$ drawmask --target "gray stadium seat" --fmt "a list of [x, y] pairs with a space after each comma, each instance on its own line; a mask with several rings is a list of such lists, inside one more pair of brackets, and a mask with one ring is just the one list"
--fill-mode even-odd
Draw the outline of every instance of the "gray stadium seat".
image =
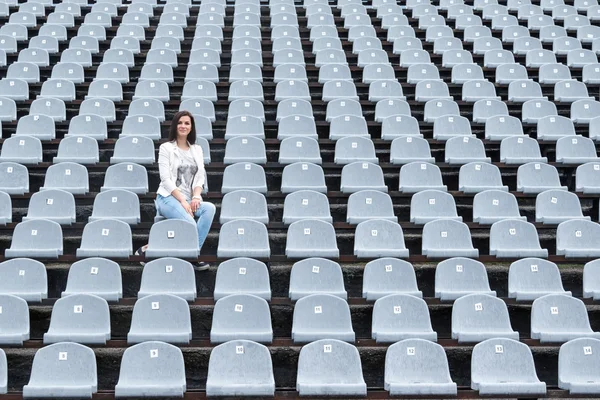
[[575, 219], [560, 223], [557, 229], [556, 236], [556, 241], [557, 255], [563, 255], [568, 258], [573, 257], [600, 257], [600, 239], [598, 235], [600, 227], [596, 222], [580, 219]]
[[[229, 86], [229, 92], [228, 101], [231, 102], [237, 100], [251, 100], [264, 101], [264, 97], [261, 83], [253, 80], [236, 80], [238, 81], [231, 82]], [[215, 91], [216, 94], [216, 88]]]
[[508, 191], [508, 187], [503, 185], [500, 170], [498, 167], [492, 164], [483, 162], [472, 162], [461, 166], [459, 174], [459, 190], [468, 193], [476, 193], [487, 190], [497, 190]]
[[172, 343], [189, 343], [192, 336], [191, 320], [189, 307], [186, 301], [180, 297], [174, 295], [164, 294], [154, 294], [146, 296], [137, 300], [133, 309], [130, 329], [127, 335], [128, 344], [132, 344], [157, 340]]
[[554, 102], [547, 101], [541, 100], [531, 100], [524, 103], [522, 107], [522, 119], [524, 124], [537, 124], [543, 118], [550, 116], [558, 116], [557, 108]]
[[473, 349], [471, 364], [471, 389], [479, 391], [479, 395], [532, 395], [544, 396], [546, 392], [546, 382], [540, 382], [537, 376], [533, 356], [528, 346], [515, 340], [504, 338], [492, 338], [478, 344]]
[[269, 239], [267, 229], [264, 224], [251, 220], [233, 220], [222, 225], [219, 235], [219, 240], [217, 254], [219, 258], [245, 257], [262, 258], [268, 258], [270, 255]]
[[418, 338], [433, 341], [437, 341], [437, 333], [432, 330], [428, 307], [424, 300], [420, 298], [406, 294], [392, 294], [377, 299], [373, 308], [372, 337], [379, 343], [383, 343], [396, 342], [401, 340]]
[[390, 196], [380, 191], [374, 190], [363, 190], [351, 194], [348, 199], [347, 214], [346, 222], [352, 224], [357, 224], [372, 219], [383, 219], [395, 222], [398, 220], [394, 213], [392, 202]]
[[292, 338], [295, 343], [304, 343], [322, 339], [335, 339], [353, 343], [355, 339], [355, 334], [353, 330], [350, 313], [350, 309], [346, 301], [340, 297], [329, 294], [319, 293], [321, 294], [310, 294], [299, 299], [294, 306], [294, 311], [292, 329]]
[[540, 340], [541, 343], [556, 342], [564, 342], [581, 337], [600, 338], [600, 333], [592, 331], [586, 307], [582, 300], [566, 294], [548, 294], [538, 298], [533, 303], [531, 311], [531, 338]]
[[546, 190], [553, 189], [566, 190], [566, 187], [561, 186], [557, 169], [553, 166], [543, 163], [536, 163], [532, 162], [519, 166], [517, 173], [517, 191], [528, 193], [540, 193]]
[[326, 195], [312, 190], [300, 190], [289, 194], [285, 198], [284, 205], [283, 220], [284, 224], [288, 225], [294, 222], [305, 219], [317, 219], [332, 223], [332, 219], [329, 208], [329, 203]]
[[[562, 81], [555, 84], [554, 91], [554, 101], [562, 103], [571, 103], [578, 100], [585, 99], [593, 99], [593, 97], [590, 97], [588, 93], [587, 86], [585, 83], [574, 80], [570, 81]], [[597, 60], [593, 61], [597, 63]]]
[[338, 258], [339, 256], [334, 228], [330, 223], [319, 220], [310, 219], [297, 221], [293, 223], [288, 227], [286, 247], [286, 256], [289, 258], [301, 258], [310, 256], [334, 258]]
[[452, 137], [446, 141], [445, 150], [445, 162], [449, 164], [465, 164], [473, 162], [486, 163], [491, 163], [491, 158], [486, 156], [484, 144], [479, 138], [465, 136], [467, 137]]
[[276, 118], [277, 122], [286, 117], [297, 115], [311, 117], [313, 117], [313, 113], [311, 103], [307, 101], [303, 100], [297, 100], [287, 99], [289, 100], [284, 100], [278, 103], [277, 108], [277, 114]]
[[547, 163], [547, 158], [541, 156], [539, 144], [536, 140], [528, 136], [522, 135], [524, 136], [519, 136], [507, 137], [502, 140], [500, 147], [500, 161], [506, 164], [525, 164], [530, 162]]
[[453, 137], [466, 137], [473, 136], [471, 129], [470, 121], [465, 117], [453, 115], [445, 115], [435, 119], [433, 129], [433, 136], [435, 140], [445, 141]]
[[274, 74], [274, 83], [283, 82], [287, 80], [291, 80], [303, 82], [308, 82], [305, 67], [301, 65], [297, 64], [285, 64], [276, 67]]
[[91, 82], [88, 90], [88, 94], [85, 98], [87, 99], [98, 98], [110, 100], [114, 102], [119, 102], [123, 100], [123, 92], [122, 87], [120, 83], [116, 81], [104, 79], [100, 80], [99, 79]]
[[25, 258], [17, 258], [19, 259], [7, 260], [0, 264], [2, 268], [2, 280], [0, 280], [0, 294], [13, 295], [23, 299], [29, 302], [40, 302], [48, 297], [48, 288], [46, 268], [41, 262]]
[[[4, 345], [17, 345], [22, 346], [24, 341], [29, 340], [30, 336], [30, 326], [29, 309], [25, 300], [16, 296], [8, 294], [0, 294], [0, 306], [4, 312], [0, 316], [0, 325], [2, 328], [2, 333], [0, 336], [0, 343]], [[0, 368], [3, 372], [4, 377], [0, 381], [0, 391], [6, 394], [6, 384], [7, 374], [6, 357], [3, 351], [0, 355], [0, 364], [4, 364]]]
[[479, 81], [484, 80], [484, 76], [483, 71], [479, 65], [475, 64], [460, 64], [452, 67], [451, 82], [455, 84], [463, 85], [469, 82], [474, 81]]
[[310, 101], [311, 97], [307, 82], [305, 82], [294, 80], [287, 80], [277, 83], [276, 88], [275, 97], [275, 101], [282, 101], [288, 99], [299, 99], [303, 100]]
[[69, 128], [67, 136], [85, 136], [90, 137], [98, 141], [104, 141], [108, 135], [108, 130], [106, 121], [103, 117], [94, 114], [84, 115], [81, 114], [72, 118], [69, 123]]
[[53, 160], [54, 164], [68, 162], [82, 164], [96, 164], [99, 160], [99, 155], [98, 144], [96, 140], [90, 137], [78, 136], [74, 136], [70, 137], [65, 137], [60, 141], [57, 154]]
[[484, 294], [492, 296], [496, 296], [496, 292], [490, 289], [488, 278], [485, 266], [479, 261], [461, 257], [456, 257], [440, 262], [437, 266], [435, 276], [435, 297], [443, 301], [453, 301], [463, 296], [470, 294]]
[[15, 62], [8, 66], [6, 77], [10, 79], [18, 79], [23, 80], [29, 83], [35, 84], [40, 82], [40, 76], [39, 67], [35, 64], [28, 62]]
[[264, 139], [265, 135], [263, 122], [260, 117], [246, 116], [241, 116], [237, 117], [228, 117], [225, 134], [225, 140], [238, 136], [253, 136]]
[[420, 162], [412, 162], [402, 166], [400, 173], [399, 191], [406, 193], [415, 193], [424, 190], [433, 189], [446, 191], [447, 187], [443, 183], [440, 169], [437, 165]]
[[192, 265], [188, 262], [177, 258], [165, 257], [147, 262], [143, 268], [138, 298], [142, 298], [157, 294], [168, 294], [180, 297], [185, 300], [193, 302], [196, 298], [197, 289]]
[[63, 297], [75, 294], [89, 294], [97, 296], [109, 301], [118, 301], [122, 296], [123, 291], [122, 286], [121, 270], [119, 266], [116, 262], [102, 258], [89, 258], [84, 260], [78, 261], [72, 264], [69, 270], [66, 287], [61, 296]]
[[23, 216], [23, 221], [38, 219], [50, 220], [58, 223], [62, 225], [70, 225], [75, 222], [75, 215], [76, 210], [74, 197], [71, 193], [57, 189], [47, 190], [34, 193], [31, 198], [27, 212], [27, 216]]
[[235, 190], [224, 195], [221, 205], [220, 223], [224, 223], [238, 219], [252, 219], [268, 225], [269, 219], [267, 207], [267, 202], [265, 196], [254, 191], [248, 190]]
[[370, 219], [370, 220], [359, 223], [355, 232], [354, 255], [360, 258], [392, 257], [407, 258], [409, 253], [404, 244], [404, 238], [402, 229], [398, 223], [382, 219]]
[[316, 139], [309, 137], [302, 137], [290, 137], [282, 140], [280, 144], [278, 162], [281, 164], [291, 164], [297, 162], [308, 162], [320, 165], [322, 162], [319, 145]]
[[17, 118], [16, 109], [16, 105], [15, 101], [7, 97], [0, 97], [0, 122], [5, 121], [15, 121]]
[[78, 257], [106, 257], [127, 258], [133, 253], [131, 228], [128, 224], [120, 220], [110, 219], [102, 219], [90, 222], [85, 225], [82, 236], [81, 244], [76, 253]]
[[451, 220], [435, 220], [425, 224], [422, 237], [422, 254], [429, 258], [442, 257], [478, 257], [479, 253], [478, 249], [473, 248], [470, 231], [467, 225], [459, 221]]
[[12, 223], [12, 202], [9, 194], [4, 192], [0, 192], [0, 225], [4, 225]]
[[424, 80], [426, 81], [421, 81], [416, 84], [415, 95], [415, 101], [420, 102], [426, 102], [430, 100], [443, 99], [452, 99], [449, 93], [448, 85], [443, 81], [429, 80]]
[[223, 175], [223, 182], [221, 190], [224, 194], [238, 189], [251, 190], [266, 194], [267, 188], [265, 173], [263, 168], [259, 165], [251, 163], [238, 163], [227, 166]]
[[145, 167], [138, 164], [122, 162], [118, 164], [112, 165], [106, 170], [104, 184], [101, 188], [102, 191], [117, 189], [123, 189], [131, 191], [138, 194], [146, 194], [148, 191], [148, 175]]
[[42, 162], [42, 145], [40, 140], [36, 137], [22, 136], [7, 138], [0, 149], [0, 162], [14, 162], [26, 165], [35, 165]]
[[598, 354], [600, 342], [598, 339], [588, 338], [574, 339], [562, 345], [559, 352], [558, 365], [558, 386], [562, 389], [569, 390], [569, 394], [587, 394], [596, 395], [600, 390], [600, 388], [596, 379], [598, 368]]
[[115, 144], [113, 156], [109, 159], [111, 164], [126, 163], [132, 163], [150, 165], [154, 164], [155, 160], [154, 142], [150, 138], [142, 136], [126, 136], [118, 139]]
[[116, 114], [114, 102], [109, 99], [103, 98], [90, 98], [85, 100], [81, 103], [79, 111], [83, 114], [96, 114], [101, 116], [108, 122], [113, 122], [116, 118]]
[[455, 300], [452, 310], [452, 338], [457, 339], [459, 343], [470, 342], [480, 342], [492, 338], [506, 338], [518, 340], [520, 334], [512, 329], [507, 306], [503, 300], [488, 294], [475, 293], [462, 296]]
[[0, 90], [2, 93], [3, 97], [11, 99], [14, 101], [24, 101], [29, 99], [29, 87], [28, 83], [24, 80], [18, 79], [10, 79], [6, 78], [0, 80]]
[[43, 141], [52, 140], [55, 138], [55, 125], [54, 121], [51, 117], [44, 115], [27, 115], [19, 118], [16, 131], [16, 135], [19, 136], [23, 135], [28, 136], [35, 137]]
[[590, 219], [590, 217], [584, 217], [579, 199], [576, 194], [562, 190], [547, 190], [537, 195], [535, 207], [536, 213], [536, 222], [546, 224], [557, 224], [572, 219]]
[[292, 268], [290, 277], [289, 296], [292, 301], [298, 300], [312, 294], [329, 294], [346, 300], [347, 296], [344, 286], [342, 271], [338, 263], [322, 258], [308, 258], [294, 264]]
[[34, 219], [36, 220], [25, 221], [18, 224], [15, 228], [12, 238], [11, 247], [5, 250], [5, 257], [9, 258], [22, 257], [47, 258], [58, 258], [63, 253], [62, 230], [59, 224], [53, 221], [42, 219]]
[[195, 224], [185, 220], [179, 220], [172, 219], [168, 220], [164, 220], [154, 223], [151, 228], [149, 238], [148, 247], [145, 254], [147, 258], [154, 258], [172, 256], [183, 258], [197, 258], [199, 254], [198, 241], [198, 233]]
[[430, 100], [425, 104], [424, 113], [424, 121], [427, 122], [434, 123], [436, 119], [446, 115], [460, 116], [460, 110], [456, 102], [452, 100]]
[[393, 164], [405, 164], [413, 162], [421, 162], [434, 163], [435, 159], [431, 156], [431, 152], [429, 144], [427, 140], [420, 137], [407, 136], [405, 137], [399, 137], [393, 140], [390, 151], [390, 162]]
[[600, 163], [587, 163], [577, 167], [576, 174], [576, 191], [579, 192], [594, 194], [600, 192], [600, 181], [598, 177], [600, 175], [595, 171], [600, 171]]
[[264, 343], [271, 343], [273, 338], [273, 332], [271, 324], [271, 317], [268, 303], [265, 299], [249, 294], [232, 294], [218, 300], [215, 305], [214, 309], [210, 339], [212, 343], [222, 343], [231, 340], [241, 340], [239, 339], [251, 340]]
[[476, 194], [473, 200], [473, 221], [482, 224], [491, 224], [506, 219], [517, 219], [526, 220], [526, 217], [520, 216], [519, 209], [515, 196], [511, 193], [505, 191], [495, 190], [487, 190]]
[[556, 162], [564, 164], [581, 164], [598, 161], [598, 158], [594, 142], [589, 138], [577, 135], [578, 136], [564, 137], [557, 140], [556, 145]]
[[[146, 80], [140, 81], [138, 80], [132, 100], [141, 99], [156, 99], [164, 102], [168, 102], [170, 100], [169, 87], [167, 83], [163, 81], [155, 80]], [[182, 100], [184, 100], [183, 95], [182, 96]]]
[[446, 192], [435, 190], [423, 190], [413, 195], [411, 199], [410, 216], [410, 222], [417, 224], [424, 224], [431, 221], [439, 219], [450, 219], [462, 221], [462, 217], [457, 216], [456, 205], [453, 196]]
[[359, 100], [354, 83], [350, 81], [340, 80], [331, 80], [324, 83], [323, 87], [322, 96], [322, 101], [327, 102], [338, 99], [342, 99]]
[[508, 90], [508, 101], [518, 103], [523, 103], [530, 100], [543, 99], [548, 99], [542, 95], [542, 90], [540, 84], [534, 81], [528, 80], [517, 80], [510, 82]]
[[182, 351], [177, 347], [166, 343], [155, 341], [148, 341], [128, 348], [124, 352], [120, 367], [119, 380], [115, 387], [115, 397], [134, 397], [147, 396], [182, 397], [186, 389], [185, 365]]
[[490, 231], [490, 254], [500, 258], [544, 257], [548, 257], [548, 250], [540, 247], [537, 231], [534, 225], [523, 220], [511, 219], [507, 219], [493, 223]]
[[419, 123], [416, 118], [409, 115], [392, 115], [382, 120], [381, 133], [381, 138], [384, 140], [392, 140], [409, 136], [414, 137], [417, 139], [423, 136], [420, 131]]
[[271, 300], [271, 291], [268, 271], [264, 263], [248, 258], [242, 257], [222, 262], [218, 268], [216, 277], [214, 295], [215, 301], [232, 294], [251, 294], [262, 298], [268, 301]]
[[570, 115], [571, 119], [575, 124], [580, 125], [588, 125], [592, 119], [596, 117], [600, 111], [600, 102], [593, 100], [584, 100], [586, 99], [576, 101], [571, 104]]
[[585, 264], [583, 272], [583, 298], [592, 298], [596, 301], [600, 296], [600, 273], [599, 267], [600, 263], [597, 259], [589, 262]]
[[388, 349], [386, 355], [384, 388], [393, 396], [402, 395], [422, 395], [455, 396], [457, 392], [457, 385], [452, 381], [449, 371], [447, 358], [443, 347], [436, 343], [421, 339], [407, 339], [392, 345]]
[[158, 100], [154, 99], [139, 99], [131, 102], [129, 106], [128, 115], [134, 116], [139, 115], [150, 115], [154, 116], [158, 118], [160, 122], [164, 122], [165, 120], [164, 106], [162, 102]]
[[514, 298], [518, 301], [532, 301], [547, 294], [560, 294], [571, 295], [571, 293], [564, 290], [559, 270], [557, 265], [549, 261], [537, 258], [526, 258], [513, 262], [510, 266], [508, 280], [508, 292], [509, 298]]
[[8, 194], [19, 194], [21, 195], [29, 192], [29, 174], [26, 166], [12, 162], [0, 162], [0, 171], [4, 172], [0, 176], [0, 190]]
[[326, 121], [329, 122], [334, 118], [346, 115], [352, 115], [358, 117], [362, 117], [362, 108], [359, 102], [355, 100], [341, 99], [339, 100], [334, 100], [330, 101], [327, 105], [326, 114]]
[[318, 82], [322, 84], [331, 81], [336, 81], [340, 80], [351, 81], [352, 79], [350, 69], [348, 65], [342, 64], [328, 64], [319, 68]]
[[572, 79], [571, 74], [570, 68], [563, 64], [545, 64], [540, 67], [539, 71], [538, 80], [540, 84], [555, 84], [564, 80], [568, 80]]
[[97, 372], [96, 359], [93, 349], [77, 343], [57, 343], [37, 350], [33, 360], [29, 383], [23, 386], [23, 397], [27, 398], [36, 397], [56, 397], [60, 398], [75, 397], [91, 398], [93, 394], [97, 392]]
[[47, 79], [42, 85], [41, 92], [38, 98], [57, 98], [62, 100], [68, 102], [75, 100], [76, 95], [75, 90], [75, 86], [73, 82], [65, 79]]
[[110, 321], [110, 314], [108, 304], [106, 300], [95, 295], [91, 294], [74, 294], [60, 299], [53, 306], [48, 332], [44, 334], [44, 344], [48, 344], [69, 341], [86, 344], [106, 344], [106, 341], [110, 339], [111, 334]]
[[[321, 166], [310, 163], [298, 162], [285, 166], [281, 178], [281, 193], [291, 193], [300, 190], [311, 190], [323, 193], [327, 193], [327, 187], [323, 170], [322, 170]], [[342, 171], [342, 180], [343, 178], [343, 169]]]
[[370, 302], [391, 294], [405, 294], [422, 298], [422, 292], [418, 290], [414, 268], [410, 263], [396, 258], [380, 258], [366, 264], [363, 279], [363, 283], [362, 296]]
[[388, 189], [385, 183], [382, 168], [375, 164], [367, 162], [354, 162], [344, 166], [342, 170], [340, 189], [343, 193], [353, 193], [362, 190], [377, 190], [387, 192]]
[[278, 122], [278, 131], [277, 140], [283, 140], [287, 138], [309, 137], [318, 139], [318, 136], [315, 122], [312, 116], [298, 115], [289, 115], [291, 116], [282, 117]]
[[45, 115], [50, 117], [56, 122], [61, 122], [66, 120], [66, 107], [64, 101], [56, 98], [40, 98], [33, 101], [30, 108], [30, 115]]
[[273, 396], [275, 391], [275, 383], [273, 375], [273, 367], [269, 350], [263, 345], [247, 340], [235, 340], [217, 346], [213, 349], [209, 360], [206, 390], [208, 396]]
[[474, 80], [472, 81], [468, 81], [463, 84], [462, 91], [462, 100], [466, 102], [476, 102], [480, 100], [499, 100], [500, 98], [496, 93], [494, 84], [486, 80]]
[[296, 388], [301, 396], [316, 395], [365, 396], [367, 392], [367, 387], [363, 378], [360, 357], [357, 349], [352, 345], [335, 339], [322, 339], [306, 345], [301, 349], [298, 361], [298, 368]]

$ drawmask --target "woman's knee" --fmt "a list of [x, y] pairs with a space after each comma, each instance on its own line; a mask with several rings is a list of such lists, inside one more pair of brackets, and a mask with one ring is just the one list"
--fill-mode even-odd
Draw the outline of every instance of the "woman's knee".
[[214, 204], [209, 202], [202, 202], [197, 214], [198, 217], [209, 217], [214, 218], [214, 216], [216, 212], [216, 208]]

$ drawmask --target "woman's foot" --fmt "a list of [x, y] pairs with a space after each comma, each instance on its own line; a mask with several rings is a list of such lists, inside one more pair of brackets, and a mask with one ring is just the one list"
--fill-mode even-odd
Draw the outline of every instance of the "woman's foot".
[[[134, 255], [139, 256], [141, 256], [144, 260], [145, 258], [145, 253], [148, 246], [148, 244], [137, 249]], [[141, 261], [140, 260], [140, 264], [143, 266], [145, 266], [145, 262]]]
[[209, 269], [210, 268], [210, 264], [206, 262], [199, 262], [194, 265], [194, 269], [197, 271], [205, 271]]

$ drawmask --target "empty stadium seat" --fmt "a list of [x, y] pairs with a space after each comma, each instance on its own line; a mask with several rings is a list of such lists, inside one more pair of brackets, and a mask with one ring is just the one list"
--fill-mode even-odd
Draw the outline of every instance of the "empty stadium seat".
[[51, 117], [44, 115], [28, 115], [20, 118], [17, 125], [16, 135], [19, 136], [23, 135], [28, 136], [35, 137], [43, 141], [55, 139], [55, 125], [54, 121]]
[[102, 258], [90, 258], [73, 263], [69, 269], [66, 288], [62, 293], [62, 297], [69, 296], [75, 294], [87, 294], [94, 295], [109, 301], [118, 301], [122, 296], [122, 284], [121, 271], [119, 266], [116, 262]]
[[406, 294], [393, 294], [377, 299], [373, 308], [372, 337], [379, 343], [386, 343], [415, 338], [437, 341], [437, 333], [432, 330], [429, 314], [429, 310], [424, 300], [420, 298]]
[[590, 326], [589, 318], [585, 305], [582, 300], [576, 298], [566, 294], [548, 294], [536, 299], [533, 303], [531, 311], [531, 338], [540, 340], [541, 343], [556, 342], [566, 342], [572, 339], [583, 337], [600, 338], [600, 333], [594, 332]]
[[496, 222], [494, 222], [490, 230], [490, 255], [494, 255], [499, 258], [543, 257], [548, 257], [548, 250], [540, 247], [538, 235], [534, 225], [523, 220], [513, 219], [508, 219]]
[[469, 294], [487, 294], [495, 297], [496, 293], [490, 289], [487, 273], [484, 265], [478, 261], [461, 257], [456, 257], [440, 262], [437, 266], [435, 276], [435, 297], [440, 298], [441, 301], [452, 301]]
[[80, 247], [76, 250], [77, 257], [110, 257], [127, 258], [133, 253], [132, 246], [132, 235], [130, 226], [126, 223], [120, 220], [108, 219], [100, 219], [86, 224], [83, 231]]
[[573, 193], [561, 190], [548, 190], [537, 195], [536, 202], [536, 222], [540, 222], [546, 224], [557, 224], [572, 219], [591, 219], [583, 216], [580, 202], [577, 196]]
[[189, 343], [192, 336], [191, 320], [189, 307], [186, 301], [180, 297], [170, 294], [154, 294], [146, 296], [137, 300], [134, 307], [131, 322], [131, 326], [127, 338], [128, 343], [131, 344], [158, 340], [173, 343]]
[[525, 164], [530, 162], [547, 163], [547, 157], [542, 157], [538, 141], [530, 137], [524, 135], [520, 136], [507, 137], [502, 139], [500, 147], [500, 161], [509, 164]]
[[40, 140], [36, 137], [23, 136], [7, 138], [4, 142], [0, 154], [0, 162], [14, 162], [27, 165], [32, 164], [37, 164], [42, 162], [42, 145]]
[[25, 258], [16, 258], [18, 259], [8, 260], [0, 264], [2, 267], [2, 278], [0, 286], [0, 294], [13, 295], [30, 302], [40, 302], [48, 297], [48, 291], [47, 276], [45, 266], [41, 262]]
[[163, 396], [167, 397], [171, 396], [182, 397], [186, 389], [185, 365], [183, 355], [179, 348], [170, 344], [157, 341], [149, 341], [127, 348], [122, 357], [118, 382], [115, 387], [115, 397]]
[[338, 263], [322, 258], [309, 258], [304, 260], [296, 262], [292, 268], [290, 278], [289, 295], [290, 299], [294, 301], [312, 294], [330, 294], [344, 299], [348, 298], [344, 286], [342, 271]]
[[285, 254], [289, 258], [301, 258], [311, 256], [334, 258], [339, 258], [339, 252], [336, 241], [335, 230], [331, 224], [320, 220], [302, 220], [292, 223], [288, 228]]
[[34, 219], [36, 220], [25, 221], [20, 223], [14, 228], [14, 232], [12, 238], [11, 247], [5, 250], [5, 257], [9, 258], [20, 257], [58, 258], [63, 252], [62, 230], [59, 224], [53, 221], [42, 219]]
[[27, 214], [28, 215], [23, 217], [23, 221], [38, 219], [50, 220], [58, 223], [62, 225], [70, 225], [75, 222], [75, 201], [72, 193], [57, 189], [51, 189], [34, 193], [31, 197]]
[[350, 342], [354, 342], [355, 336], [351, 323], [350, 310], [346, 301], [337, 296], [329, 294], [310, 294], [299, 299], [295, 304], [292, 329], [292, 338], [295, 343], [309, 342], [321, 339], [336, 339]]
[[291, 193], [300, 190], [311, 190], [323, 193], [327, 192], [324, 173], [321, 166], [311, 163], [297, 162], [284, 167], [281, 180], [281, 193]]
[[12, 222], [12, 202], [9, 194], [4, 192], [0, 192], [0, 225], [4, 225], [8, 224]]
[[334, 339], [322, 339], [303, 346], [299, 354], [296, 387], [301, 396], [316, 395], [365, 396], [367, 392], [367, 387], [363, 377], [360, 357], [357, 349], [353, 345]]
[[194, 277], [194, 269], [189, 262], [176, 258], [166, 257], [147, 262], [144, 267], [141, 278], [140, 288], [138, 294], [138, 298], [143, 298], [149, 296], [160, 294], [168, 294], [180, 297], [185, 300], [190, 301], [194, 301], [196, 297], [196, 283]]
[[600, 254], [600, 242], [598, 238], [598, 233], [600, 226], [598, 223], [582, 219], [573, 219], [559, 224], [556, 233], [556, 249], [557, 255], [563, 255], [566, 257], [598, 257]]
[[404, 239], [402, 229], [398, 223], [389, 220], [379, 219], [372, 219], [362, 222], [356, 227], [354, 249], [354, 254], [360, 258], [389, 257], [408, 257], [408, 251], [404, 244]]
[[507, 137], [518, 136], [524, 135], [521, 121], [518, 118], [510, 116], [498, 115], [497, 116], [493, 116], [487, 119], [485, 123], [485, 139], [493, 141], [500, 141]]
[[507, 307], [503, 300], [491, 295], [478, 293], [476, 294], [467, 294], [455, 300], [452, 310], [452, 338], [462, 342], [480, 342], [492, 338], [506, 338], [518, 340], [520, 334], [512, 330]]
[[547, 294], [560, 294], [571, 295], [571, 292], [564, 291], [559, 270], [556, 264], [549, 261], [537, 258], [526, 258], [513, 262], [510, 266], [508, 280], [508, 292], [510, 298], [516, 298], [517, 301], [531, 301]]
[[528, 193], [533, 193], [537, 194], [550, 189], [566, 190], [567, 188], [561, 185], [557, 169], [553, 166], [543, 163], [530, 162], [519, 167], [517, 171], [517, 191]]
[[273, 332], [271, 324], [271, 317], [268, 303], [265, 299], [249, 294], [232, 294], [218, 300], [215, 305], [214, 309], [210, 339], [212, 343], [221, 343], [233, 340], [245, 339], [265, 343], [271, 343], [273, 338]]
[[329, 202], [326, 195], [312, 190], [300, 190], [289, 194], [285, 198], [284, 204], [283, 219], [284, 224], [288, 225], [294, 222], [305, 219], [319, 219], [331, 223], [332, 219], [329, 208]]
[[418, 297], [422, 297], [422, 293], [418, 290], [415, 273], [411, 264], [405, 261], [394, 258], [380, 258], [366, 264], [363, 279], [363, 287], [362, 294], [369, 302], [391, 294], [406, 294]]
[[271, 291], [268, 271], [264, 263], [248, 258], [240, 257], [221, 263], [218, 268], [215, 282], [214, 299], [218, 300], [232, 294], [251, 294], [263, 298], [268, 301], [271, 299]]
[[597, 394], [600, 389], [595, 378], [595, 373], [598, 367], [598, 361], [597, 357], [600, 340], [591, 338], [574, 339], [562, 345], [559, 352], [558, 367], [558, 386], [562, 389], [569, 390], [570, 394]]
[[236, 190], [253, 190], [262, 193], [267, 193], [267, 187], [264, 169], [259, 165], [251, 163], [238, 163], [227, 166], [223, 174], [223, 182], [221, 190], [222, 193], [227, 193]]
[[499, 168], [493, 164], [477, 162], [472, 162], [461, 166], [459, 174], [459, 190], [463, 191], [466, 193], [476, 193], [487, 190], [497, 190], [508, 191], [508, 187], [502, 185], [502, 180]]
[[435, 220], [425, 224], [423, 229], [422, 246], [422, 254], [429, 258], [442, 257], [453, 257], [457, 256], [470, 257], [478, 257], [479, 253], [478, 249], [473, 248], [469, 229], [466, 224], [453, 220]]
[[493, 338], [480, 343], [473, 348], [471, 364], [471, 388], [478, 391], [480, 395], [533, 395], [544, 396], [546, 392], [546, 382], [540, 382], [537, 376], [533, 357], [531, 351], [527, 345], [512, 339], [502, 338]]
[[427, 140], [420, 137], [405, 136], [407, 137], [398, 137], [392, 141], [392, 144], [390, 150], [390, 162], [393, 164], [407, 164], [413, 162], [425, 162], [433, 164], [436, 160], [431, 156], [431, 152], [429, 144]]
[[78, 343], [65, 343], [51, 344], [36, 351], [33, 361], [29, 383], [23, 386], [23, 397], [79, 397], [90, 398], [97, 390], [97, 373], [96, 358], [93, 350]]
[[418, 162], [412, 162], [402, 166], [400, 173], [399, 191], [406, 193], [415, 193], [424, 190], [432, 189], [446, 191], [447, 189], [445, 185], [443, 185], [441, 173], [439, 167], [433, 164]]
[[410, 216], [411, 223], [420, 224], [424, 224], [431, 221], [439, 219], [450, 219], [462, 221], [462, 217], [457, 216], [456, 205], [454, 199], [451, 195], [445, 192], [437, 190], [423, 190], [413, 195], [411, 199]]
[[233, 220], [222, 225], [219, 235], [219, 240], [217, 252], [217, 256], [224, 258], [239, 257], [268, 258], [270, 255], [269, 239], [267, 229], [264, 224], [251, 220]]

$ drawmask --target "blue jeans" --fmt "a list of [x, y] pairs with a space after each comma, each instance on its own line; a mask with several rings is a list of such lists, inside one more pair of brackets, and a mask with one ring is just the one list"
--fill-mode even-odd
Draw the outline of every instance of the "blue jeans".
[[186, 220], [197, 225], [199, 245], [199, 249], [201, 249], [209, 231], [215, 215], [216, 207], [211, 203], [202, 201], [199, 207], [195, 213], [195, 217], [198, 218], [197, 223], [185, 210], [179, 201], [172, 195], [165, 197], [158, 195], [155, 204], [160, 215], [168, 219], [181, 219]]

